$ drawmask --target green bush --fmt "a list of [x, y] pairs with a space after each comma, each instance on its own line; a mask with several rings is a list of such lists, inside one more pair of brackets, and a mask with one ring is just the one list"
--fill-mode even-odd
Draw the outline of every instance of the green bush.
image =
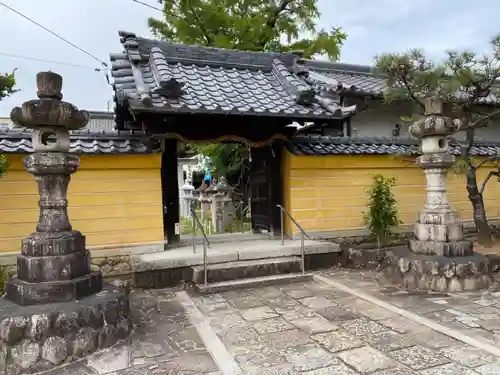
[[8, 166], [8, 162], [7, 158], [3, 155], [0, 155], [0, 177], [4, 174]]
[[395, 177], [387, 178], [380, 174], [378, 174], [373, 177], [373, 184], [367, 193], [368, 199], [367, 207], [368, 211], [364, 213], [364, 223], [371, 233], [377, 240], [378, 248], [386, 244], [390, 238], [394, 230], [400, 223], [398, 217], [397, 202], [392, 190], [396, 183]]
[[5, 284], [9, 279], [9, 275], [7, 267], [3, 266], [0, 266], [0, 297], [4, 295], [5, 291]]

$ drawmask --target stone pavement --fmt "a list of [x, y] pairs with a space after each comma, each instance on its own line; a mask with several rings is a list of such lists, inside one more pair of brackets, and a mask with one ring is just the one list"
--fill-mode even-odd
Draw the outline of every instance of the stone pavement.
[[473, 292], [467, 292], [456, 294], [450, 293], [446, 294], [418, 292], [408, 292], [389, 285], [383, 280], [379, 280], [375, 271], [330, 270], [319, 273], [332, 280], [340, 282], [351, 287], [368, 293], [378, 299], [412, 312], [466, 335], [500, 348], [500, 279], [497, 275], [497, 284], [486, 290]]
[[[113, 349], [71, 366], [47, 373], [47, 375], [79, 374], [94, 375], [159, 375], [230, 374], [255, 375], [359, 375], [363, 374], [384, 375], [487, 375], [500, 374], [500, 358], [496, 357], [494, 350], [500, 347], [500, 293], [493, 289], [486, 292], [449, 295], [410, 293], [378, 284], [374, 272], [335, 270], [317, 272], [320, 277], [326, 277], [355, 291], [361, 291], [375, 299], [371, 303], [353, 293], [318, 281], [235, 291], [205, 296], [178, 290], [133, 292], [132, 307], [137, 328], [130, 340]], [[426, 319], [420, 321], [400, 315], [398, 309]], [[456, 338], [444, 335], [443, 328], [452, 330]], [[470, 345], [473, 338], [482, 341], [477, 345]], [[435, 323], [437, 330], [430, 328], [428, 321]], [[384, 303], [390, 303], [389, 308], [380, 307]]]
[[185, 310], [178, 300], [174, 289], [154, 291], [135, 291], [131, 293], [131, 306], [135, 331], [129, 339], [112, 348], [65, 367], [43, 373], [45, 375], [160, 375], [193, 375], [197, 374], [220, 375], [218, 368], [211, 356], [207, 351], [196, 330], [189, 321]]

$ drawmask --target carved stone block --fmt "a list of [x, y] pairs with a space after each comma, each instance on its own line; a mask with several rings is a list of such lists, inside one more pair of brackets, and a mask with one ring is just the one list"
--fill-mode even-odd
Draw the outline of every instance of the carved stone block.
[[89, 251], [80, 252], [54, 256], [28, 257], [22, 254], [17, 257], [17, 277], [21, 280], [34, 283], [39, 282], [69, 280], [83, 276], [91, 272], [91, 256]]
[[68, 152], [70, 148], [70, 136], [68, 130], [64, 128], [58, 127], [50, 127], [46, 126], [33, 129], [33, 135], [32, 133], [33, 148], [35, 152]]
[[6, 283], [6, 297], [10, 300], [20, 305], [49, 304], [49, 303], [75, 301], [99, 292], [102, 288], [103, 283], [101, 272], [93, 272], [81, 277], [69, 280], [31, 283], [18, 279], [12, 279]]
[[464, 256], [473, 254], [473, 246], [472, 242], [468, 241], [439, 242], [437, 241], [424, 241], [413, 239], [409, 239], [409, 248], [413, 253], [426, 255], [451, 256]]
[[425, 224], [434, 224], [445, 225], [451, 223], [457, 222], [459, 219], [458, 213], [455, 211], [440, 211], [424, 210], [419, 213], [419, 218], [418, 222]]
[[417, 240], [428, 241], [439, 241], [443, 242], [450, 241], [460, 241], [464, 239], [463, 232], [463, 224], [458, 222], [446, 224], [433, 224], [415, 223], [415, 237]]
[[36, 257], [54, 255], [61, 255], [85, 251], [85, 237], [81, 232], [74, 230], [70, 231], [56, 232], [35, 232], [26, 237], [22, 240], [21, 253], [26, 256], [32, 256]]
[[453, 155], [445, 153], [432, 153], [430, 154], [425, 154], [417, 158], [418, 165], [422, 168], [449, 168], [453, 165], [455, 161], [455, 157]]

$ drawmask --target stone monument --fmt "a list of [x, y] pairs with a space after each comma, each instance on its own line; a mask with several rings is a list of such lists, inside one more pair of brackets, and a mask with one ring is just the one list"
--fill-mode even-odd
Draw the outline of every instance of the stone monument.
[[423, 155], [418, 158], [418, 164], [424, 171], [426, 179], [426, 201], [424, 209], [420, 213], [414, 229], [414, 238], [410, 239], [408, 247], [397, 248], [387, 253], [383, 270], [385, 276], [409, 289], [431, 290], [441, 292], [460, 292], [490, 287], [493, 282], [491, 265], [486, 257], [473, 252], [473, 243], [464, 239], [463, 225], [459, 220], [457, 212], [451, 208], [446, 196], [446, 174], [455, 161], [454, 156], [448, 153], [448, 136], [460, 130], [462, 124], [461, 120], [445, 117], [443, 110], [443, 102], [437, 98], [428, 98], [425, 103], [425, 117], [410, 126], [410, 133], [421, 140], [421, 147]]
[[206, 181], [203, 181], [201, 185], [198, 189], [199, 195], [198, 199], [200, 203], [201, 209], [201, 220], [205, 220], [209, 219], [210, 215], [210, 210], [211, 200], [206, 191], [208, 188]]
[[5, 288], [6, 294], [0, 301], [0, 374], [12, 374], [41, 371], [70, 361], [114, 344], [118, 339], [127, 337], [131, 329], [127, 295], [114, 286], [104, 284], [100, 271], [91, 269], [90, 254], [85, 245], [85, 236], [70, 225], [67, 210], [68, 204], [67, 193], [70, 176], [79, 168], [79, 156], [69, 153], [70, 139], [69, 131], [83, 128], [89, 120], [88, 112], [79, 110], [72, 104], [62, 101], [62, 76], [52, 72], [42, 72], [37, 74], [38, 99], [28, 101], [12, 110], [11, 118], [17, 126], [33, 129], [32, 140], [34, 152], [25, 157], [24, 164], [27, 171], [35, 176], [40, 196], [39, 204], [40, 212], [36, 231], [22, 240], [21, 251], [17, 261], [17, 277], [7, 282]]

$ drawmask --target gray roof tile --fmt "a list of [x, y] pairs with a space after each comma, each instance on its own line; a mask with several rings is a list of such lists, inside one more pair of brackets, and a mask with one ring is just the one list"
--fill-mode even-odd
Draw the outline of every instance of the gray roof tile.
[[[113, 112], [104, 112], [90, 111], [90, 121], [83, 129], [71, 131], [71, 139], [70, 152], [81, 154], [124, 154], [128, 153], [135, 154], [139, 154], [155, 152], [159, 151], [156, 145], [149, 143], [144, 133], [136, 131], [130, 132], [113, 130], [115, 125]], [[31, 129], [23, 128], [15, 128], [9, 129], [9, 126], [0, 126], [0, 153], [28, 153], [33, 152], [31, 137]]]
[[336, 83], [347, 87], [351, 87], [351, 90], [363, 93], [370, 96], [381, 97], [386, 87], [385, 78], [381, 75], [376, 73], [374, 67], [329, 62], [325, 61], [301, 60], [299, 66], [303, 69], [312, 73], [310, 78], [318, 85], [331, 84]]
[[90, 120], [82, 130], [87, 130], [91, 132], [95, 132], [99, 133], [104, 131], [105, 132], [111, 132], [114, 130], [115, 124], [114, 116], [113, 112], [107, 112], [89, 111], [90, 116]]
[[[309, 60], [302, 60], [298, 64], [299, 68], [312, 73], [310, 77], [315, 83], [317, 87], [321, 87], [327, 84], [331, 85], [334, 81], [347, 87], [351, 87], [351, 91], [357, 93], [375, 97], [382, 97], [387, 86], [385, 77], [381, 74], [376, 72], [375, 67], [351, 64], [338, 63], [325, 61]], [[485, 98], [481, 98], [480, 102], [491, 105], [498, 104], [498, 99], [493, 93]]]
[[[421, 154], [419, 141], [411, 139], [371, 138], [356, 138], [340, 137], [318, 136], [295, 136], [288, 145], [288, 149], [293, 153], [297, 155], [313, 155], [317, 156], [336, 155], [410, 155], [417, 156]], [[500, 147], [500, 143], [488, 142], [476, 142], [471, 150], [471, 154], [475, 156], [492, 156], [497, 155]], [[460, 150], [458, 145], [450, 146], [449, 152], [454, 155], [460, 155]]]
[[[122, 54], [111, 54], [112, 74], [118, 101], [126, 101], [128, 106], [135, 111], [159, 111], [167, 113], [194, 113], [280, 116], [308, 120], [341, 118], [352, 114], [355, 108], [347, 108], [343, 111], [339, 103], [331, 100], [326, 105], [319, 100], [298, 104], [299, 98], [314, 88], [293, 72], [297, 56], [290, 54], [239, 51], [175, 44], [137, 37], [132, 33], [119, 32], [126, 51]], [[165, 86], [177, 84], [181, 92], [178, 97], [166, 95]]]
[[[154, 152], [158, 151], [157, 147], [149, 144], [144, 135], [138, 134], [131, 134], [128, 132], [120, 132], [116, 131], [109, 133], [103, 133], [97, 134], [86, 131], [74, 131], [71, 136], [71, 141], [70, 152], [80, 154], [141, 154]], [[0, 153], [28, 153], [33, 152], [31, 137], [31, 132], [26, 130], [17, 130], [0, 129]]]

